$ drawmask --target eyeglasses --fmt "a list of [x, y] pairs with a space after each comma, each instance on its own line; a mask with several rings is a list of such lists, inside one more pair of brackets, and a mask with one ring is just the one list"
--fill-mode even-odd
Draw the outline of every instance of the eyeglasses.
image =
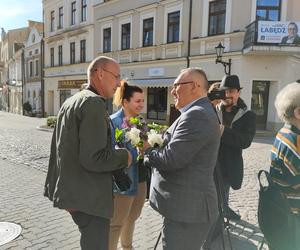
[[177, 88], [179, 85], [183, 85], [191, 83], [195, 83], [192, 81], [189, 81], [185, 82], [178, 82], [173, 84], [173, 89]]
[[111, 74], [117, 79], [115, 80], [120, 80], [120, 75], [117, 75], [110, 71], [103, 68], [101, 68], [102, 70]]

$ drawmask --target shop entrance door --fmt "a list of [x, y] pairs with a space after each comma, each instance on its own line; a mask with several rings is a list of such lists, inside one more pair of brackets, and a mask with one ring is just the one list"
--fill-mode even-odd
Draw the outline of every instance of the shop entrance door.
[[268, 109], [269, 93], [270, 81], [253, 81], [252, 92], [251, 104], [251, 108], [256, 114], [256, 129], [263, 130], [267, 129], [266, 128], [267, 121]]

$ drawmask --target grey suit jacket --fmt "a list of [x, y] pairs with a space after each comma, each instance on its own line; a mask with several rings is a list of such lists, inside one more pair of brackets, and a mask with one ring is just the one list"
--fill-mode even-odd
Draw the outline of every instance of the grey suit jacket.
[[208, 99], [206, 98], [201, 98], [194, 103], [189, 109], [180, 116], [166, 132], [164, 137], [165, 143], [165, 147], [158, 149], [148, 149], [145, 154], [145, 163], [153, 167], [150, 197], [150, 203], [153, 208], [166, 218], [181, 222], [194, 223], [210, 223], [216, 219], [218, 213], [217, 204], [217, 198], [215, 186], [213, 178], [213, 174], [216, 163], [220, 138], [220, 131], [216, 115]]

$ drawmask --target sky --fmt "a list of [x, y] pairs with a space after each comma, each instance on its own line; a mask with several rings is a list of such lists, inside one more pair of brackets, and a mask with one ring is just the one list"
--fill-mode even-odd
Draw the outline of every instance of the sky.
[[27, 27], [27, 20], [42, 21], [42, 0], [0, 0], [0, 28], [4, 28], [5, 31], [18, 28]]

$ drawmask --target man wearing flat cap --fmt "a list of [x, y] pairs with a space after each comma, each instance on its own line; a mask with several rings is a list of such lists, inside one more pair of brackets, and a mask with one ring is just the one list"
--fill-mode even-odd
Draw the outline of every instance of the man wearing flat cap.
[[256, 128], [256, 116], [254, 112], [249, 110], [244, 102], [240, 97], [241, 88], [239, 79], [237, 75], [230, 75], [223, 78], [220, 86], [220, 90], [225, 90], [226, 95], [226, 99], [216, 106], [216, 110], [221, 124], [221, 129], [222, 133], [221, 142], [219, 150], [218, 162], [221, 170], [224, 187], [225, 199], [224, 216], [232, 220], [240, 220], [240, 215], [234, 212], [228, 205], [230, 187], [235, 190], [237, 190], [241, 188], [243, 177], [243, 165], [242, 150], [247, 148], [250, 146], [255, 134]]

